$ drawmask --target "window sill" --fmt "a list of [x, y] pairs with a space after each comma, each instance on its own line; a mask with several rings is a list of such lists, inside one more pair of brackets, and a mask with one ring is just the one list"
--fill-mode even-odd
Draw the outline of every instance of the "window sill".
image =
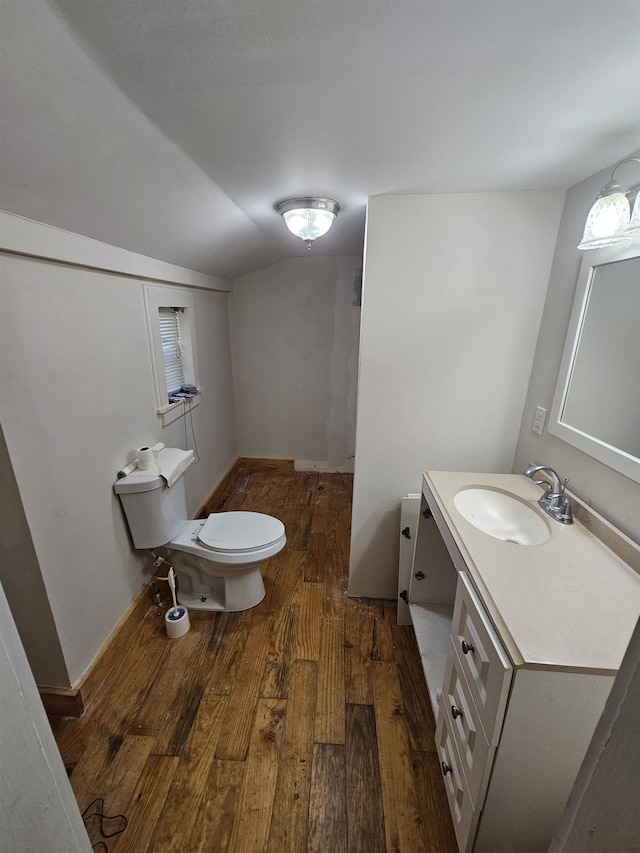
[[158, 416], [163, 427], [172, 423], [199, 405], [200, 397], [200, 393], [198, 395], [163, 407], [156, 410]]

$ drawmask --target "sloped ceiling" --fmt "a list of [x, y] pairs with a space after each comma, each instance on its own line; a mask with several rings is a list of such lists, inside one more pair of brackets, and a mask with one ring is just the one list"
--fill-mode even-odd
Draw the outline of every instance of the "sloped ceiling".
[[619, 0], [307, 0], [0, 0], [2, 39], [0, 205], [5, 210], [197, 270], [231, 277], [307, 251], [301, 241], [289, 235], [272, 205], [290, 195], [319, 194], [337, 198], [344, 207], [332, 231], [312, 247], [315, 254], [355, 254], [362, 251], [366, 197], [383, 193], [448, 192], [567, 188], [640, 146], [640, 2]]

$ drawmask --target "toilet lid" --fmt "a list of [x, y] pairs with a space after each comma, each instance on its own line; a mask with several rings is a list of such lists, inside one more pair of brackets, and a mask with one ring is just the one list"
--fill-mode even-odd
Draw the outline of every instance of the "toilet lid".
[[245, 551], [267, 546], [279, 539], [286, 531], [281, 521], [268, 515], [252, 512], [236, 511], [210, 514], [198, 535], [200, 542], [210, 548], [218, 550], [231, 551]]

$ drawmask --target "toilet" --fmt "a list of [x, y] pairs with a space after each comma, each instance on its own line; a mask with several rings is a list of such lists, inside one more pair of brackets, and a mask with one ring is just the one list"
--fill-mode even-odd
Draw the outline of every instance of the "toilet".
[[159, 455], [159, 474], [135, 471], [116, 480], [114, 489], [121, 501], [135, 547], [139, 549], [153, 549], [163, 546], [173, 552], [169, 560], [177, 576], [178, 602], [189, 609], [231, 612], [243, 611], [257, 605], [266, 596], [260, 566], [262, 562], [280, 552], [286, 543], [285, 527], [281, 521], [271, 516], [256, 512], [234, 511], [210, 514], [206, 519], [187, 519], [186, 496], [182, 469], [178, 477], [163, 470], [163, 450]]

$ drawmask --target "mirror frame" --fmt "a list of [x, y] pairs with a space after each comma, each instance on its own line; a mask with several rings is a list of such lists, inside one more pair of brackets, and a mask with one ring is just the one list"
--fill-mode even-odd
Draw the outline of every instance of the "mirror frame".
[[550, 415], [548, 429], [550, 433], [636, 482], [640, 484], [640, 459], [629, 454], [605, 442], [562, 421], [561, 416], [565, 403], [571, 377], [574, 360], [578, 346], [595, 270], [600, 266], [627, 259], [640, 257], [640, 240], [636, 240], [624, 246], [590, 251], [584, 255], [580, 269], [574, 301]]

